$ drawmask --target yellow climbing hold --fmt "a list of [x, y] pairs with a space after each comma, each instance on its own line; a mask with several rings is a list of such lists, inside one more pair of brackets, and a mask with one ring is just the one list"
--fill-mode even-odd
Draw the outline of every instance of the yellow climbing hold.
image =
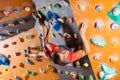
[[80, 4], [79, 3], [78, 7], [81, 11], [85, 10], [85, 6], [84, 6]]

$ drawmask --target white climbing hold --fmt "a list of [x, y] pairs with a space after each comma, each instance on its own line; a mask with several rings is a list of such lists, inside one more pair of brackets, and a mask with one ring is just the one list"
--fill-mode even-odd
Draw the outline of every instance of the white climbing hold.
[[113, 30], [117, 30], [119, 27], [119, 25], [115, 23], [111, 24], [111, 29]]
[[116, 7], [114, 8], [113, 8], [112, 12], [114, 16], [116, 16], [120, 15], [120, 7]]
[[98, 75], [99, 75], [100, 78], [103, 78], [105, 74], [104, 73], [103, 71], [100, 71]]

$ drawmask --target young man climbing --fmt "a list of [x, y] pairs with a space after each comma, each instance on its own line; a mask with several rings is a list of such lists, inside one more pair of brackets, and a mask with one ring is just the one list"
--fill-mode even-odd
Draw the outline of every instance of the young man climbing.
[[38, 24], [34, 26], [39, 28], [37, 30], [39, 29], [42, 33], [39, 33], [40, 36], [39, 37], [42, 41], [42, 43], [40, 44], [43, 49], [40, 50], [42, 51], [37, 54], [28, 54], [30, 53], [26, 54], [31, 57], [35, 57], [42, 56], [48, 58], [49, 58], [56, 64], [60, 64], [66, 62], [74, 62], [74, 61], [79, 59], [85, 56], [90, 50], [89, 44], [87, 40], [86, 41], [85, 33], [87, 28], [88, 27], [83, 24], [82, 25], [80, 29], [80, 35], [82, 40], [83, 46], [83, 50], [79, 49], [75, 52], [70, 51], [68, 48], [61, 49], [59, 45], [54, 44], [50, 41], [51, 33], [51, 32], [53, 28], [53, 26], [49, 20], [48, 25], [50, 27], [45, 26], [41, 21], [41, 15], [40, 18], [37, 14], [33, 14], [33, 16], [36, 20], [36, 24]]

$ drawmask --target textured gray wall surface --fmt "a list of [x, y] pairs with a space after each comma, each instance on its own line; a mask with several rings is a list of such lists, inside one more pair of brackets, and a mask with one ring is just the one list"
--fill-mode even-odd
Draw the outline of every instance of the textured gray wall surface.
[[[33, 0], [34, 4], [36, 5], [36, 9], [41, 11], [41, 14], [42, 13], [46, 16], [47, 11], [51, 11], [57, 13], [60, 17], [64, 17], [68, 18], [69, 17], [73, 18], [73, 23], [71, 24], [70, 25], [67, 19], [64, 24], [60, 26], [62, 27], [59, 31], [55, 31], [53, 28], [53, 34], [54, 32], [57, 37], [59, 35], [56, 33], [62, 33], [66, 32], [71, 34], [72, 35], [71, 39], [59, 38], [61, 37], [52, 38], [52, 40], [55, 44], [62, 45], [68, 45], [70, 47], [75, 47], [80, 44], [81, 44], [81, 40], [79, 35], [79, 31], [74, 18], [70, 5], [66, 6], [68, 7], [63, 7], [59, 9], [54, 8], [54, 5], [60, 3], [60, 0]], [[73, 36], [74, 33], [77, 33], [79, 37], [77, 38], [79, 39], [75, 39]], [[42, 7], [46, 7], [46, 11], [42, 11], [41, 10]], [[52, 8], [50, 10], [49, 8], [50, 4], [52, 4]], [[68, 3], [69, 5], [69, 1], [67, 1]]]
[[[72, 38], [68, 39], [56, 37], [57, 38], [51, 40], [56, 44], [61, 45], [66, 45], [71, 48], [72, 47], [76, 47], [81, 44], [81, 39], [79, 33], [79, 31], [74, 18], [70, 5], [66, 6], [68, 7], [63, 7], [60, 9], [55, 9], [53, 6], [52, 9], [49, 9], [48, 7], [51, 3], [54, 7], [55, 4], [59, 3], [60, 0], [33, 0], [34, 4], [35, 2], [36, 8], [36, 9], [41, 11], [46, 17], [46, 15], [47, 11], [51, 11], [56, 13], [59, 14], [60, 17], [72, 17], [74, 22], [72, 23], [74, 24], [69, 24], [68, 20], [67, 22], [66, 20], [65, 23], [60, 27], [63, 27], [59, 30], [61, 31], [57, 31], [53, 30], [53, 34], [54, 32], [57, 36], [57, 33], [62, 33], [66, 32], [71, 34], [72, 36]], [[89, 80], [89, 75], [92, 75], [94, 79], [95, 80], [95, 79], [92, 69], [88, 56], [86, 54], [86, 56], [82, 58], [79, 60], [78, 61], [80, 62], [81, 66], [77, 67], [78, 66], [71, 67], [73, 68], [64, 66], [56, 65], [55, 63], [55, 68], [56, 66], [57, 70], [60, 70], [64, 73], [60, 74], [59, 73], [61, 80], [84, 80], [82, 79], [80, 77], [76, 79], [74, 79], [70, 76], [66, 75], [65, 74], [66, 71], [73, 72], [77, 73], [78, 75], [80, 74], [85, 76], [86, 78], [85, 80]], [[86, 62], [90, 65], [88, 66], [90, 67], [86, 68], [81, 65], [85, 62]], [[78, 39], [75, 39], [73, 36], [74, 33], [77, 33], [79, 35]], [[42, 7], [46, 7], [46, 11], [42, 11], [40, 10]], [[69, 1], [67, 0], [65, 1], [69, 3]]]

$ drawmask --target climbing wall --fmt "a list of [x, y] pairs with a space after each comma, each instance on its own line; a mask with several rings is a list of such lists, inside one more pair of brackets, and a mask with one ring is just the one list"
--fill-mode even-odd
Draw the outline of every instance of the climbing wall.
[[[18, 34], [29, 29], [33, 27], [34, 25], [35, 20], [32, 18], [31, 13], [35, 11], [35, 7], [33, 3], [32, 2], [32, 1], [25, 0], [27, 1], [23, 2], [22, 0], [21, 1], [17, 0], [16, 1], [12, 0], [11, 1], [7, 0], [5, 1], [0, 1], [0, 41], [4, 40], [8, 38]], [[12, 3], [16, 2], [15, 3], [15, 4]]]
[[[50, 11], [54, 13], [57, 13], [60, 17], [60, 18], [64, 20], [64, 23], [61, 24], [61, 26], [60, 30], [55, 30], [53, 27], [52, 33], [54, 33], [54, 37], [52, 34], [51, 37], [51, 41], [56, 44], [59, 45], [64, 45], [70, 48], [70, 49], [74, 49], [77, 48], [79, 44], [80, 45], [82, 46], [80, 37], [79, 32], [79, 30], [77, 26], [76, 21], [74, 18], [74, 17], [71, 7], [69, 3], [69, 0], [48, 0], [50, 1], [46, 0], [33, 0], [34, 4], [35, 2], [36, 8], [36, 9], [40, 11], [43, 15], [47, 17], [48, 11]], [[70, 65], [72, 66], [67, 66], [55, 65], [56, 69], [57, 67], [58, 73], [59, 75], [61, 80], [72, 80], [76, 79], [79, 80], [84, 79], [88, 79], [86, 80], [93, 78], [91, 79], [95, 79], [92, 69], [91, 64], [89, 61], [89, 59], [87, 55], [81, 59], [78, 59], [80, 60], [74, 62], [74, 63]], [[64, 36], [64, 32], [65, 33], [69, 34], [69, 36], [67, 37]], [[90, 65], [86, 67], [85, 67], [84, 64]], [[62, 33], [60, 34], [64, 37], [60, 37], [59, 33]], [[75, 37], [74, 33], [78, 35]], [[78, 62], [78, 64], [75, 63]], [[75, 64], [76, 66], [73, 65]], [[76, 50], [72, 50], [74, 51]], [[75, 75], [72, 75], [73, 74]]]
[[[96, 80], [98, 80], [98, 73], [100, 70], [100, 68], [101, 64], [105, 64], [110, 67], [116, 70], [115, 71], [115, 72], [113, 71], [110, 72], [110, 74], [115, 74], [117, 70], [117, 74], [111, 78], [109, 79], [112, 80], [120, 80], [120, 67], [118, 66], [120, 62], [119, 58], [120, 56], [119, 52], [120, 42], [120, 35], [119, 37], [120, 30], [119, 26], [120, 27], [119, 23], [120, 19], [119, 20], [120, 12], [119, 0], [111, 0], [107, 1], [103, 0], [70, 0], [70, 4], [71, 4], [74, 15], [78, 26], [79, 26], [79, 28], [81, 23], [85, 23], [88, 27], [86, 35], [89, 42], [91, 48], [91, 52], [89, 53], [88, 53], [90, 60], [92, 64], [93, 70], [95, 74], [96, 78]], [[107, 76], [102, 74], [102, 76], [100, 77]], [[114, 11], [115, 12], [110, 12], [110, 11]], [[108, 71], [110, 70], [105, 69]], [[117, 7], [117, 9], [114, 8]], [[94, 37], [94, 41], [93, 39]], [[118, 11], [115, 11], [116, 10]], [[96, 42], [97, 41], [99, 42]]]
[[[30, 0], [1, 0], [0, 3], [0, 34], [2, 34], [7, 32], [10, 32], [8, 36], [8, 37], [3, 37], [3, 34], [0, 38], [5, 38], [0, 40], [0, 54], [6, 55], [3, 57], [0, 56], [1, 60], [0, 65], [0, 80], [38, 80], [42, 80], [40, 79], [46, 80], [59, 79], [58, 73], [57, 75], [56, 72], [53, 71], [54, 68], [48, 59], [42, 58], [29, 58], [25, 56], [24, 51], [25, 50], [29, 47], [28, 46], [32, 47], [32, 52], [37, 53], [40, 51], [39, 48], [40, 45], [39, 44], [38, 36], [35, 29], [34, 28], [33, 29], [35, 20], [32, 18], [31, 13], [35, 11], [35, 7], [32, 1]], [[7, 63], [5, 61], [5, 56], [6, 56], [10, 62], [9, 66], [2, 63]], [[20, 32], [21, 34], [17, 34], [16, 31], [17, 33], [17, 29], [21, 29]], [[30, 8], [30, 11], [28, 8], [26, 12], [25, 8], [26, 6]], [[4, 35], [5, 36], [7, 35], [4, 34]], [[47, 64], [42, 64], [45, 63]], [[17, 25], [16, 23], [17, 21]], [[21, 33], [22, 31], [23, 33]], [[46, 76], [47, 74], [47, 78]], [[28, 30], [29, 29], [31, 30]], [[19, 30], [18, 32], [19, 33]], [[3, 59], [3, 62], [2, 61]]]

